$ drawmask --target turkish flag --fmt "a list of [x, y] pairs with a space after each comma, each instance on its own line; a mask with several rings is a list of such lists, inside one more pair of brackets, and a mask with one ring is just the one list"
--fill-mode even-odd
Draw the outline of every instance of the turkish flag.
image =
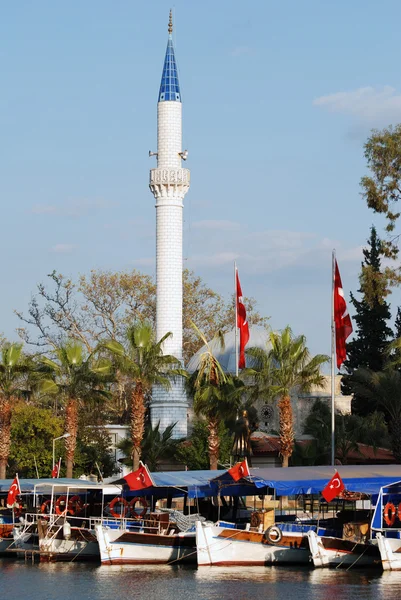
[[239, 463], [238, 463], [229, 469], [228, 472], [234, 480], [234, 481], [238, 481], [242, 478], [245, 477], [250, 476], [250, 473], [247, 461], [247, 459], [245, 459], [245, 460]]
[[7, 507], [11, 509], [16, 501], [17, 497], [21, 492], [18, 477], [15, 477], [15, 478], [10, 486], [7, 498]]
[[238, 367], [241, 369], [245, 368], [245, 347], [249, 340], [250, 335], [249, 332], [249, 326], [247, 321], [246, 310], [243, 300], [242, 291], [240, 283], [238, 274], [238, 270], [236, 270], [236, 298], [237, 318], [237, 322], [236, 326], [240, 329], [240, 349]]
[[346, 359], [346, 340], [352, 332], [353, 330], [350, 316], [349, 316], [344, 296], [341, 279], [338, 267], [337, 261], [335, 261], [334, 294], [334, 322], [335, 326], [336, 348], [337, 368], [340, 368], [342, 364]]
[[58, 463], [55, 464], [52, 470], [51, 475], [52, 478], [58, 478], [59, 476], [60, 469], [61, 465], [61, 458]]
[[137, 490], [141, 490], [155, 485], [147, 468], [146, 465], [141, 465], [137, 470], [128, 474], [124, 478], [130, 490], [136, 491]]
[[327, 484], [323, 490], [322, 495], [325, 499], [328, 502], [332, 501], [335, 497], [339, 495], [345, 488], [345, 486], [338, 472], [336, 471], [331, 480]]

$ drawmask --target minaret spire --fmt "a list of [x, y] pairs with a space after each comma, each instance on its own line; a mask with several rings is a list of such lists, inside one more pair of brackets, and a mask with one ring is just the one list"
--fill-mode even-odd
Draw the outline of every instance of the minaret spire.
[[172, 11], [170, 8], [169, 17], [168, 32], [171, 37], [173, 30], [173, 24]]

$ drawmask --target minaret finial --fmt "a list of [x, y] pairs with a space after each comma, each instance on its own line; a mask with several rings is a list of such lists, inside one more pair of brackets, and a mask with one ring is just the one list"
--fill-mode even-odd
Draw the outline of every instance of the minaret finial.
[[169, 18], [168, 31], [169, 35], [171, 35], [173, 31], [173, 24], [172, 15], [172, 11], [170, 8]]

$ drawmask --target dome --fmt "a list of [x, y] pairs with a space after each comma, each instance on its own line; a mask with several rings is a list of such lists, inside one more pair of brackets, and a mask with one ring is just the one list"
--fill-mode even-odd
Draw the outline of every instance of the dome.
[[[222, 350], [218, 341], [210, 342], [210, 346], [214, 355], [220, 363], [224, 371], [235, 374], [235, 364], [236, 360], [235, 351], [235, 332], [234, 329], [224, 335], [225, 348]], [[249, 330], [250, 334], [250, 338], [246, 348], [255, 347], [263, 349], [270, 348], [269, 332], [265, 327], [259, 326], [250, 326]], [[192, 373], [198, 369], [201, 355], [207, 347], [203, 346], [190, 360], [187, 367], [188, 371]], [[239, 349], [239, 333], [238, 331], [237, 341]]]

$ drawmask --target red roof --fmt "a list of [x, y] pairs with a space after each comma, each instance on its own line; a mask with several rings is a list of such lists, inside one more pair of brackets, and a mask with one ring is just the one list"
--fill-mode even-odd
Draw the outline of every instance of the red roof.
[[[350, 451], [347, 457], [347, 462], [351, 464], [369, 463], [376, 464], [385, 464], [396, 463], [396, 459], [390, 450], [383, 448], [374, 448], [369, 445], [358, 443], [359, 451], [353, 450]], [[252, 434], [250, 439], [253, 453], [255, 456], [272, 455], [278, 455], [280, 452], [280, 442], [278, 436], [265, 434], [261, 432], [256, 432]], [[312, 441], [311, 439], [296, 440], [296, 443], [302, 446], [308, 446]]]

